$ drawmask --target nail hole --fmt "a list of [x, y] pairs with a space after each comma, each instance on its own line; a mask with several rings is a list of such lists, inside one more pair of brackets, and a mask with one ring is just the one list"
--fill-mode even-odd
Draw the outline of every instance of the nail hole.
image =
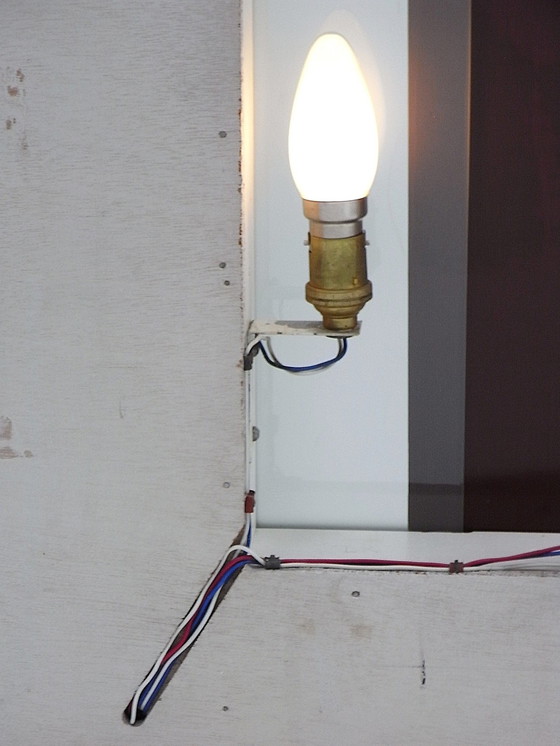
[[231, 284], [229, 280], [225, 280], [224, 283], [225, 286], [229, 286]]
[[225, 712], [229, 711], [229, 707], [225, 705], [222, 708], [223, 711]]
[[225, 269], [227, 265], [226, 262], [220, 262], [219, 265], [219, 267], [223, 269], [224, 267]]
[[227, 137], [227, 132], [225, 131], [221, 131], [218, 133], [220, 138], [224, 138]]
[[231, 486], [229, 481], [228, 483], [227, 481], [223, 483], [223, 487], [225, 488], [229, 488]]
[[352, 597], [358, 597], [360, 596], [360, 592], [358, 591], [354, 591], [351, 593]]

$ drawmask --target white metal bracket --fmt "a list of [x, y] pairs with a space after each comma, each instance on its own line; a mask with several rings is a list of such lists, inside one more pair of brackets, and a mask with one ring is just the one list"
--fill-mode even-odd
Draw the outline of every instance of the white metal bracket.
[[326, 329], [320, 321], [280, 320], [271, 321], [253, 320], [249, 325], [244, 356], [244, 371], [252, 370], [252, 362], [257, 350], [257, 346], [260, 341], [275, 336], [308, 336], [338, 338], [346, 338], [358, 336], [362, 327], [360, 321], [353, 330], [337, 331]]

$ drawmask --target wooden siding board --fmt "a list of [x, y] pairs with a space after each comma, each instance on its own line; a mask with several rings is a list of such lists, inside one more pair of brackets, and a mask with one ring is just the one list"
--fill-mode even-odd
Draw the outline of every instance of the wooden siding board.
[[2, 608], [0, 619], [3, 670], [13, 672], [1, 683], [2, 742], [14, 744], [154, 743], [120, 723], [122, 709], [243, 520], [244, 461], [242, 349], [239, 164], [240, 35], [238, 2], [53, 2], [42, 4], [25, 1], [3, 4], [0, 31], [1, 286], [0, 445]]
[[525, 746], [531, 743], [555, 744], [560, 717], [551, 694], [560, 670], [560, 635], [551, 622], [559, 601], [560, 587], [557, 577], [485, 575], [446, 575], [317, 570], [266, 572], [248, 568], [243, 572], [204, 635], [145, 725], [154, 730], [183, 707], [187, 742], [208, 744], [231, 743], [240, 746], [321, 746], [325, 744], [445, 746], [460, 744], [485, 746], [489, 743]]

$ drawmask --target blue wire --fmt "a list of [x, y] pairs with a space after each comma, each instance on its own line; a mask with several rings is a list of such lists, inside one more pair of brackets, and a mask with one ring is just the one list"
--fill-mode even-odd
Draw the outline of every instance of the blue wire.
[[192, 631], [196, 630], [198, 625], [202, 619], [212, 599], [221, 589], [225, 583], [235, 572], [246, 564], [253, 561], [249, 556], [246, 561], [237, 563], [234, 567], [231, 568], [225, 573], [220, 582], [206, 597], [202, 605], [196, 615], [193, 622]]
[[[221, 590], [223, 586], [235, 571], [251, 561], [248, 557], [247, 562], [239, 563], [235, 566], [231, 568], [225, 573], [220, 582], [206, 597], [201, 607], [198, 611], [194, 619], [192, 627], [193, 632], [196, 630], [206, 611], [213, 597]], [[163, 676], [156, 688], [148, 699], [140, 700], [139, 704], [141, 710], [145, 711], [151, 707], [152, 700], [155, 698], [171, 672], [176, 662], [174, 660], [174, 664], [169, 667], [164, 677]]]
[[341, 345], [339, 351], [336, 356], [328, 360], [315, 364], [307, 366], [289, 366], [275, 361], [269, 356], [263, 343], [259, 342], [257, 347], [262, 353], [264, 358], [268, 364], [278, 369], [294, 373], [304, 372], [324, 369], [329, 367], [343, 358], [347, 351], [348, 348], [347, 337], [340, 337]]
[[[224, 585], [234, 573], [246, 565], [255, 561], [250, 557], [246, 557], [245, 562], [239, 562], [225, 573], [216, 587], [208, 593], [203, 602], [194, 619], [191, 631], [195, 631], [202, 620], [207, 610], [210, 603], [216, 594], [220, 592]], [[138, 709], [147, 714], [159, 692], [169, 676], [177, 661], [174, 661], [156, 687], [149, 698], [145, 696], [139, 700]], [[560, 549], [540, 555], [541, 557], [560, 556]], [[249, 528], [247, 539], [247, 545], [250, 545], [251, 537], [251, 528]], [[161, 669], [154, 675], [156, 677]]]
[[[196, 630], [206, 611], [212, 599], [223, 587], [223, 586], [232, 575], [247, 564], [255, 561], [251, 558], [247, 557], [246, 561], [238, 563], [227, 571], [221, 579], [219, 584], [206, 596], [202, 605], [195, 617], [192, 627], [192, 633]], [[166, 674], [162, 678], [148, 699], [140, 697], [138, 708], [145, 713], [151, 708], [153, 701], [157, 696], [159, 691], [166, 681], [169, 675], [177, 662], [178, 658], [167, 670]], [[159, 674], [160, 668], [154, 676], [155, 678]], [[145, 688], [149, 690], [149, 685]]]

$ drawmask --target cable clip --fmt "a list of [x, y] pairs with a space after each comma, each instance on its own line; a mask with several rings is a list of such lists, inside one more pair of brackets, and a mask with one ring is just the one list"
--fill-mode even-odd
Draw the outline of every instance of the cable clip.
[[464, 572], [464, 563], [460, 562], [459, 560], [455, 560], [449, 564], [449, 574], [459, 574]]
[[276, 570], [281, 568], [281, 558], [274, 555], [269, 556], [264, 558], [264, 568], [268, 570]]

